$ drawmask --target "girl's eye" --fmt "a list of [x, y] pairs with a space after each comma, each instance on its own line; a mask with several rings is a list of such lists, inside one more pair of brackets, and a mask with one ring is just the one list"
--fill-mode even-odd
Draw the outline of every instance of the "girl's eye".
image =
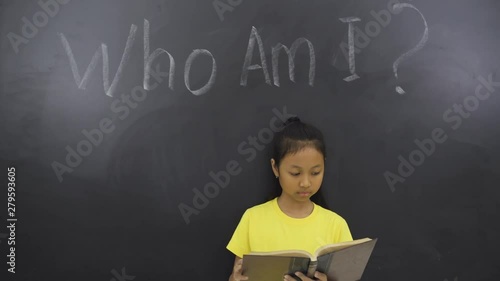
[[301, 174], [300, 173], [289, 173], [293, 176], [297, 176]]
[[315, 172], [311, 173], [314, 175], [318, 175], [322, 172]]

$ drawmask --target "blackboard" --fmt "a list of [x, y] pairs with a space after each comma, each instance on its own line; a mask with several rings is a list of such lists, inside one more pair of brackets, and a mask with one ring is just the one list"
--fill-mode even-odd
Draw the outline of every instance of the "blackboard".
[[42, 0], [38, 1], [1, 1], [1, 48], [0, 145], [2, 168], [0, 247], [1, 275], [18, 280], [228, 280], [234, 257], [225, 247], [245, 209], [264, 201], [274, 180], [269, 163], [269, 143], [273, 136], [272, 126], [291, 113], [323, 130], [327, 143], [327, 169], [322, 189], [330, 208], [346, 219], [355, 238], [374, 237], [380, 238], [362, 280], [489, 280], [500, 280], [499, 239], [500, 113], [498, 12], [500, 8], [498, 1], [362, 0], [265, 1], [261, 0], [177, 0], [117, 1]]

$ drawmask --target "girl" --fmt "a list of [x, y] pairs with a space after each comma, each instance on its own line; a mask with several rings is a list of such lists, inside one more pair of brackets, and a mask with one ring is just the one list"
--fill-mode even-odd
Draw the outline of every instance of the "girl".
[[[292, 249], [305, 250], [312, 253], [319, 247], [327, 244], [353, 240], [347, 223], [341, 216], [327, 209], [324, 201], [319, 191], [324, 173], [324, 161], [327, 157], [322, 133], [316, 128], [308, 124], [302, 123], [298, 117], [291, 117], [286, 121], [282, 130], [275, 135], [273, 157], [270, 162], [272, 170], [279, 184], [278, 188], [279, 192], [265, 203], [250, 208], [245, 211], [233, 235], [226, 248], [235, 255], [233, 270], [228, 281], [248, 280], [247, 276], [242, 275], [241, 271], [243, 255], [253, 251], [272, 251]], [[327, 281], [325, 274], [316, 271], [314, 275], [317, 280]], [[295, 272], [296, 276], [305, 281], [313, 280], [299, 272]], [[287, 274], [283, 280], [296, 280]]]

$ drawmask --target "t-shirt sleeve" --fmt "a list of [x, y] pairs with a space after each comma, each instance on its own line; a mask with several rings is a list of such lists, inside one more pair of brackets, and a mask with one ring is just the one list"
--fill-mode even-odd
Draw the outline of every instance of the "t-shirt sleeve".
[[336, 231], [334, 231], [334, 239], [335, 243], [350, 241], [354, 241], [353, 240], [350, 230], [346, 221], [346, 220], [341, 217], [340, 217], [336, 219], [335, 226]]
[[342, 219], [342, 226], [340, 236], [340, 240], [343, 241], [353, 241], [352, 235], [349, 228], [347, 223], [345, 219]]
[[227, 245], [226, 248], [238, 257], [242, 258], [244, 254], [250, 253], [249, 232], [249, 225], [250, 215], [248, 210], [246, 210], [241, 219], [236, 229], [233, 234], [231, 239]]

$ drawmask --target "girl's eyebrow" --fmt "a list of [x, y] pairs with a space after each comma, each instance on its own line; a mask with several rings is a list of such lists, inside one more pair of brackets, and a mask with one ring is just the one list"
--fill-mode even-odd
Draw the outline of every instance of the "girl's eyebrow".
[[[301, 166], [293, 164], [293, 165], [290, 166], [293, 168], [303, 168]], [[318, 164], [312, 167], [313, 168], [320, 167], [321, 165], [322, 164]]]

